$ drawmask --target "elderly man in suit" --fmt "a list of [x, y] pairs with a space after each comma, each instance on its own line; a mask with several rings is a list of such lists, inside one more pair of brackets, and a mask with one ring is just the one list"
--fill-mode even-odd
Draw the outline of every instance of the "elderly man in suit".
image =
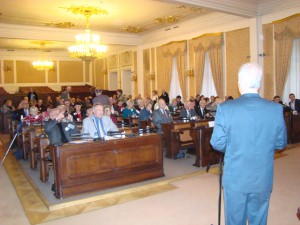
[[224, 190], [225, 215], [226, 225], [246, 225], [247, 219], [250, 225], [267, 225], [269, 201], [273, 185], [273, 177], [274, 151], [277, 149], [282, 149], [286, 146], [287, 142], [286, 128], [281, 105], [275, 103], [262, 98], [257, 94], [261, 84], [262, 74], [261, 68], [255, 64], [248, 63], [242, 66], [239, 71], [238, 78], [238, 84], [241, 97], [223, 103], [218, 106], [213, 133], [210, 142], [214, 149], [225, 153], [224, 166], [223, 186]]
[[22, 101], [19, 106], [22, 107], [18, 109], [13, 112], [13, 118], [14, 120], [21, 121], [22, 118], [24, 118], [29, 115], [29, 104], [28, 100], [22, 100]]
[[99, 88], [97, 88], [96, 87], [95, 92], [96, 97], [93, 98], [92, 103], [94, 104], [98, 103], [96, 104], [100, 104], [104, 106], [105, 105], [109, 105], [111, 104], [110, 101], [109, 97], [107, 95], [103, 95], [102, 92], [103, 91]]
[[185, 107], [180, 110], [180, 114], [179, 117], [182, 118], [193, 119], [197, 119], [199, 117], [194, 108], [195, 103], [194, 102], [189, 100], [186, 104]]
[[199, 106], [197, 110], [197, 113], [201, 119], [205, 119], [205, 117], [211, 117], [210, 111], [206, 108], [207, 104], [206, 100], [205, 99], [201, 99], [199, 103]]
[[[69, 113], [68, 118], [65, 118], [65, 116], [63, 112], [62, 113], [60, 109], [56, 108], [55, 108], [50, 111], [50, 118], [49, 120], [45, 122], [44, 129], [46, 133], [48, 136], [50, 143], [50, 145], [63, 145], [63, 143], [67, 143], [72, 140], [71, 139], [71, 134], [75, 134], [78, 133], [77, 127], [75, 122], [72, 122], [73, 120], [72, 116]], [[62, 122], [63, 118], [68, 120], [68, 122]]]
[[158, 109], [154, 111], [153, 116], [153, 121], [154, 125], [158, 128], [157, 131], [157, 132], [161, 132], [161, 124], [165, 123], [169, 123], [173, 121], [173, 119], [164, 100], [165, 99], [160, 98], [158, 102], [159, 107]]
[[300, 100], [295, 98], [295, 96], [292, 92], [290, 95], [289, 93], [289, 98], [290, 100], [289, 105], [292, 110], [293, 111], [300, 112]]
[[82, 133], [88, 133], [93, 138], [102, 138], [106, 136], [108, 131], [119, 131], [115, 123], [114, 124], [110, 117], [104, 115], [104, 109], [103, 105], [99, 104], [95, 104], [93, 107], [93, 115], [88, 117], [83, 120], [83, 126]]

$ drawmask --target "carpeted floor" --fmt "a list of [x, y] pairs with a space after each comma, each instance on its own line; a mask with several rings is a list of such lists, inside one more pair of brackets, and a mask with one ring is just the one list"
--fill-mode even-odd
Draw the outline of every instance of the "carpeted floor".
[[[25, 211], [31, 224], [38, 224], [47, 221], [94, 210], [114, 205], [168, 191], [177, 188], [170, 183], [204, 173], [205, 169], [192, 166], [195, 161], [195, 155], [189, 155], [184, 159], [175, 160], [164, 158], [164, 169], [165, 177], [160, 178], [105, 190], [67, 198], [59, 200], [55, 198], [51, 189], [51, 182], [53, 179], [53, 171], [50, 171], [49, 182], [44, 183], [39, 180], [39, 169], [31, 170], [28, 161], [20, 160], [17, 161], [10, 153], [6, 159], [4, 164], [10, 178], [23, 205]], [[8, 136], [1, 137], [2, 141], [7, 143], [2, 146], [2, 155], [8, 143]], [[213, 166], [210, 171], [214, 171]]]
[[[211, 224], [216, 222], [217, 209], [216, 205], [218, 188], [217, 187], [218, 180], [216, 175], [212, 175], [211, 173], [218, 173], [218, 167], [210, 168], [210, 175], [197, 168], [190, 167], [197, 170], [182, 176], [176, 176], [167, 180], [128, 189], [116, 192], [103, 194], [99, 199], [85, 203], [80, 200], [76, 206], [67, 202], [59, 207], [51, 209], [42, 201], [38, 193], [28, 181], [13, 157], [10, 154], [5, 162], [7, 173], [15, 187], [18, 196], [22, 204], [27, 217], [31, 224], [45, 223], [50, 225], [69, 224], [95, 224], [116, 225], [141, 224], [146, 225], [151, 224], [178, 225]], [[300, 144], [288, 146], [287, 151], [276, 154], [275, 172], [274, 189], [270, 203], [269, 220], [268, 224], [277, 225], [287, 224], [292, 225], [300, 224], [296, 219], [295, 213], [300, 201], [298, 190], [300, 186], [298, 173], [299, 169], [298, 161], [300, 150]], [[2, 201], [0, 204], [0, 224], [11, 225], [18, 224], [28, 224], [28, 222], [24, 217], [16, 201], [12, 202], [15, 194], [6, 188], [10, 187], [1, 168], [0, 173], [5, 184], [0, 192]], [[1, 159], [7, 146], [1, 146]], [[174, 169], [178, 175], [178, 169], [175, 165]], [[173, 162], [185, 162], [170, 160]], [[224, 218], [222, 218], [222, 224], [224, 224]]]

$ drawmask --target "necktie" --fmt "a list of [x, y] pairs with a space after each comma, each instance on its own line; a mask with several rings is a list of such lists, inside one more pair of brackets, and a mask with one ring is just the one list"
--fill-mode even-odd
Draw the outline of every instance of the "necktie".
[[165, 110], [163, 110], [163, 112], [165, 119], [168, 119], [168, 116]]

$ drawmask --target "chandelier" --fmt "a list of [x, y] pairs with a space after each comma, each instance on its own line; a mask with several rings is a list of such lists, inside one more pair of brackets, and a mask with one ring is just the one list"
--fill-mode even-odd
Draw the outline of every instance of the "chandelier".
[[103, 14], [107, 14], [107, 11], [96, 7], [78, 6], [73, 6], [69, 8], [68, 7], [68, 11], [72, 11], [75, 14], [80, 14], [85, 16], [86, 18], [86, 28], [85, 33], [80, 34], [76, 35], [76, 45], [68, 47], [68, 52], [69, 50], [70, 57], [77, 58], [79, 58], [87, 63], [89, 63], [94, 60], [96, 59], [105, 57], [107, 49], [107, 46], [101, 45], [99, 45], [100, 38], [97, 34], [92, 34], [89, 28], [89, 18], [93, 15]]
[[43, 59], [45, 58], [43, 53], [45, 50], [45, 46], [46, 42], [44, 41], [40, 41], [42, 42], [33, 42], [40, 45], [41, 47], [41, 51], [42, 53], [39, 60], [33, 61], [32, 64], [33, 68], [39, 71], [47, 70], [51, 69], [49, 70], [53, 69], [53, 63], [54, 62]]

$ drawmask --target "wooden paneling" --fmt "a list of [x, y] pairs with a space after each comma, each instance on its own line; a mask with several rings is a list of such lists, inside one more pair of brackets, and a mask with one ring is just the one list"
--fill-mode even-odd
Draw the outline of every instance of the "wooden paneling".
[[39, 71], [33, 68], [32, 66], [32, 62], [30, 61], [16, 61], [16, 67], [17, 79], [17, 83], [44, 83], [46, 82], [45, 77], [45, 71]]
[[243, 28], [245, 29], [233, 30], [235, 31], [226, 32], [226, 96], [230, 95], [236, 98], [240, 96], [238, 88], [238, 72], [241, 65], [250, 61], [250, 37], [249, 28]]
[[58, 198], [75, 195], [77, 194], [109, 188], [160, 177], [164, 176], [163, 171], [162, 148], [161, 134], [150, 134], [142, 136], [101, 142], [94, 142], [82, 144], [71, 144], [55, 147], [53, 157], [55, 172], [55, 186], [56, 190], [55, 195]]
[[81, 61], [60, 61], [59, 65], [60, 77], [60, 81], [58, 82], [83, 82], [83, 62]]

